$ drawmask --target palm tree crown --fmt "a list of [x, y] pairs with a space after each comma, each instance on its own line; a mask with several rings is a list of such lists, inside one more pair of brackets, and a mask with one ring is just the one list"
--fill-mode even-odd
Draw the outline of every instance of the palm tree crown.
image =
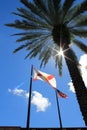
[[[58, 65], [60, 70], [62, 67], [62, 56], [61, 59], [59, 55], [57, 55], [59, 50], [60, 50], [60, 46], [64, 47], [64, 43], [67, 43], [69, 46], [71, 43], [75, 44], [81, 49], [86, 52], [87, 52], [87, 46], [85, 46], [82, 42], [77, 39], [76, 40], [76, 36], [83, 37], [87, 37], [87, 29], [84, 28], [82, 28], [87, 26], [87, 15], [83, 13], [87, 10], [87, 2], [86, 0], [83, 2], [77, 5], [74, 5], [75, 0], [71, 0], [69, 1], [65, 0], [63, 4], [62, 4], [61, 0], [34, 0], [31, 2], [30, 2], [27, 0], [21, 0], [21, 2], [27, 7], [25, 8], [17, 8], [17, 12], [14, 12], [12, 13], [19, 16], [23, 18], [21, 20], [17, 20], [13, 23], [9, 24], [5, 24], [8, 26], [14, 27], [25, 31], [22, 32], [17, 34], [13, 34], [15, 35], [22, 36], [16, 41], [19, 42], [26, 41], [25, 44], [22, 45], [16, 49], [15, 50], [14, 52], [16, 52], [23, 48], [27, 48], [25, 49], [30, 51], [26, 57], [26, 58], [29, 57], [31, 58], [37, 56], [35, 55], [39, 54], [39, 58], [41, 61], [41, 67], [43, 63], [45, 66], [46, 64], [52, 55], [53, 56], [57, 67]], [[63, 39], [63, 45], [61, 45], [62, 43], [61, 39], [62, 41]], [[61, 69], [60, 71], [59, 70], [61, 76]]]
[[[27, 59], [27, 57], [31, 58], [34, 57], [38, 55], [39, 56], [39, 60], [41, 60], [41, 66], [43, 65], [45, 66], [52, 55], [53, 59], [54, 57], [56, 67], [60, 68], [59, 69], [59, 73], [61, 76], [62, 72], [62, 55], [60, 55], [60, 53], [61, 47], [64, 54], [64, 57], [70, 73], [72, 80], [73, 84], [74, 84], [78, 101], [80, 105], [80, 108], [84, 117], [84, 119], [87, 126], [87, 111], [85, 116], [83, 108], [87, 110], [87, 107], [86, 108], [84, 104], [81, 104], [83, 99], [84, 93], [86, 97], [85, 99], [87, 99], [87, 91], [81, 76], [77, 64], [78, 66], [78, 61], [76, 56], [70, 45], [72, 43], [79, 47], [80, 49], [86, 53], [87, 53], [87, 47], [84, 43], [77, 39], [80, 37], [85, 38], [87, 37], [87, 13], [86, 15], [87, 7], [87, 0], [82, 0], [82, 2], [78, 4], [75, 4], [76, 0], [64, 0], [64, 2], [61, 0], [31, 0], [33, 1], [25, 0], [21, 0], [21, 2], [25, 6], [21, 8], [17, 8], [17, 12], [13, 12], [13, 14], [17, 15], [22, 19], [18, 20], [15, 20], [14, 23], [6, 24], [8, 26], [23, 30], [24, 31], [13, 35], [21, 36], [20, 37], [17, 41], [17, 42], [21, 42], [25, 41], [25, 45], [24, 42], [21, 46], [14, 50], [14, 53], [24, 48], [29, 51], [26, 57]], [[80, 92], [82, 96], [80, 98], [79, 94]]]

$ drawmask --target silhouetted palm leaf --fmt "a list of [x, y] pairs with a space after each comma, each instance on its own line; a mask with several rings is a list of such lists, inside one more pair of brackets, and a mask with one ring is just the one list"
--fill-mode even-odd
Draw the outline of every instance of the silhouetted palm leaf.
[[87, 0], [84, 0], [82, 3], [77, 5], [72, 8], [71, 9], [68, 13], [68, 17], [70, 13], [71, 14], [69, 19], [68, 22], [69, 22], [79, 15], [85, 12], [86, 10], [87, 12]]
[[81, 37], [86, 38], [87, 36], [87, 30], [85, 29], [73, 29], [71, 30], [70, 30], [73, 34], [78, 36]]
[[76, 44], [74, 45], [76, 45], [83, 51], [86, 53], [87, 53], [87, 47], [84, 43], [80, 41], [75, 39], [75, 40], [72, 41]]
[[69, 9], [72, 7], [73, 3], [75, 0], [71, 0], [69, 1], [65, 0], [62, 8], [63, 13], [62, 11], [63, 16], [63, 20], [64, 19]]

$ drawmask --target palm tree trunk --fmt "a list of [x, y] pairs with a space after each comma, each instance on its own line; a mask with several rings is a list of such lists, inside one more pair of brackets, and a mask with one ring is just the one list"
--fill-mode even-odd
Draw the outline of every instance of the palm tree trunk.
[[87, 90], [84, 83], [79, 70], [77, 66], [77, 62], [76, 64], [75, 61], [72, 50], [67, 46], [66, 46], [62, 49], [66, 50], [68, 50], [64, 52], [65, 59], [69, 72], [74, 86], [76, 94], [77, 99], [79, 104], [80, 110], [82, 112], [83, 120], [85, 121], [86, 127], [87, 125]]

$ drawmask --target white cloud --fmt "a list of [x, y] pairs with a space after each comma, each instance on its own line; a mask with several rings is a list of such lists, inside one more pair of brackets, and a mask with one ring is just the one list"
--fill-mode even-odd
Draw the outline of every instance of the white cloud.
[[19, 88], [24, 85], [24, 82], [20, 83], [20, 84], [15, 87], [18, 88]]
[[70, 89], [68, 89], [74, 93], [75, 93], [75, 91], [72, 81], [67, 84], [70, 86]]
[[[85, 54], [81, 56], [79, 61], [80, 67], [81, 72], [82, 76], [84, 82], [86, 87], [87, 87], [87, 54]], [[74, 92], [75, 93], [74, 87], [72, 81], [67, 84], [70, 86], [70, 91]]]
[[8, 92], [10, 92], [14, 94], [14, 95], [23, 96], [26, 94], [26, 90], [15, 88], [16, 89], [11, 90], [13, 89], [8, 89]]
[[48, 99], [48, 98], [43, 97], [43, 95], [36, 91], [33, 91], [34, 97], [33, 95], [31, 103], [36, 106], [37, 110], [37, 112], [42, 111], [44, 112], [48, 106], [52, 105], [51, 104]]
[[83, 66], [86, 67], [87, 65], [87, 54], [85, 54], [81, 56], [80, 59], [79, 63]]
[[83, 80], [85, 84], [86, 88], [87, 86], [87, 54], [85, 54], [81, 56], [80, 59], [79, 63], [81, 64], [81, 69]]
[[27, 91], [25, 94], [25, 98], [29, 99], [27, 98], [29, 98], [29, 93]]
[[[44, 96], [40, 93], [36, 91], [34, 91], [33, 90], [32, 95], [31, 103], [36, 106], [36, 110], [37, 112], [41, 111], [44, 112], [51, 104], [48, 99], [49, 98], [42, 97]], [[29, 94], [26, 90], [15, 88], [16, 89], [11, 90], [13, 89], [8, 89], [8, 93], [9, 92], [13, 94], [18, 96], [22, 96], [27, 99], [28, 99], [29, 95]]]

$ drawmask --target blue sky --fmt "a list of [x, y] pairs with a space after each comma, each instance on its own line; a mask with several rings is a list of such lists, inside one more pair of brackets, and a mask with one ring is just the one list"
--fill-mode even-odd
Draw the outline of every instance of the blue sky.
[[[57, 87], [62, 91], [68, 95], [68, 99], [65, 99], [59, 98], [59, 102], [60, 106], [62, 123], [63, 127], [85, 127], [85, 125], [76, 98], [75, 93], [71, 91], [69, 85], [71, 81], [65, 62], [64, 61], [63, 68], [63, 76], [61, 77], [58, 76], [58, 71], [55, 67], [54, 61], [51, 59], [45, 68], [40, 69], [39, 65], [40, 63], [37, 58], [30, 60], [29, 59], [25, 60], [24, 61], [25, 54], [26, 56], [26, 51], [24, 50], [21, 51], [16, 54], [13, 54], [13, 50], [17, 47], [17, 45], [16, 41], [17, 37], [13, 37], [9, 35], [13, 34], [18, 31], [17, 30], [4, 26], [4, 24], [11, 22], [12, 22], [18, 17], [13, 15], [12, 16], [11, 12], [15, 11], [17, 6], [18, 7], [22, 6], [22, 4], [18, 1], [20, 0], [1, 0], [0, 5], [1, 5], [0, 10], [0, 26], [1, 30], [0, 37], [0, 62], [1, 60], [0, 67], [1, 76], [0, 85], [0, 97], [1, 95], [0, 102], [0, 126], [17, 126], [26, 127], [27, 113], [28, 90], [29, 90], [30, 77], [31, 65], [33, 64], [36, 68], [41, 70], [42, 71], [50, 74], [54, 74], [57, 82]], [[33, 81], [32, 87], [32, 95], [31, 114], [30, 127], [60, 127], [59, 124], [56, 101], [55, 92], [46, 82], [43, 82], [39, 80], [35, 81]], [[74, 48], [78, 54], [78, 58], [82, 64], [83, 66], [83, 72], [87, 75], [86, 71], [87, 72], [85, 68], [87, 64], [87, 55], [82, 54], [74, 45]], [[85, 82], [85, 83], [87, 87], [87, 83]], [[86, 38], [85, 43], [87, 42]], [[84, 82], [86, 79], [85, 77]], [[82, 60], [79, 59], [82, 58]], [[83, 74], [84, 77], [84, 73]]]

